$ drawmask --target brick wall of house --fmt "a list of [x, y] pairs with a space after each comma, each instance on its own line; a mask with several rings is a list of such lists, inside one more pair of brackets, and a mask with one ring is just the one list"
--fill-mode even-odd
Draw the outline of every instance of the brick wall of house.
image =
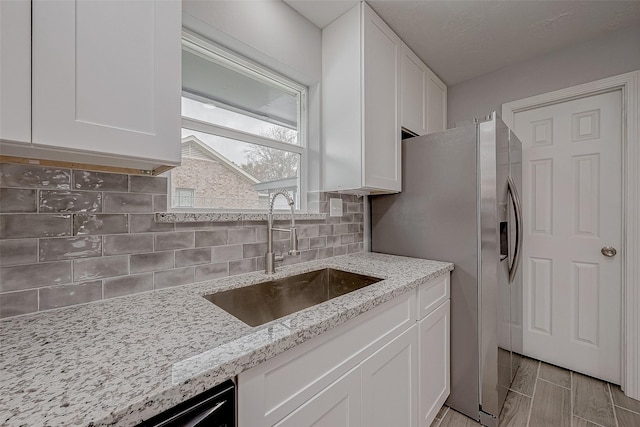
[[253, 183], [246, 178], [217, 161], [183, 157], [182, 165], [172, 171], [171, 188], [171, 194], [175, 195], [175, 188], [190, 188], [195, 189], [195, 200], [194, 207], [214, 207], [220, 209], [267, 209], [268, 201], [259, 198], [258, 194], [253, 188]]
[[[265, 222], [207, 223], [155, 223], [153, 212], [167, 210], [167, 179], [163, 177], [147, 177], [28, 165], [0, 164], [0, 317], [8, 317], [196, 282], [263, 269], [266, 249], [266, 226]], [[355, 196], [321, 193], [317, 201], [321, 212], [328, 212], [328, 197], [342, 197], [344, 215], [320, 221], [298, 221], [301, 255], [297, 257], [287, 257], [284, 263], [295, 263], [363, 251], [363, 199]], [[286, 235], [276, 235], [276, 248], [286, 248], [288, 240]]]

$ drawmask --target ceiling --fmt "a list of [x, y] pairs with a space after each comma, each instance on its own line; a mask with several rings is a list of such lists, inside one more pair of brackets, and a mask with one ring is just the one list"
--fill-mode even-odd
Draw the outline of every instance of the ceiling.
[[[628, 27], [640, 26], [640, 1], [580, 0], [503, 0], [499, 1], [487, 0], [464, 1], [458, 0], [368, 0], [367, 2], [421, 59], [449, 86], [487, 73], [517, 62], [533, 58], [585, 41], [605, 36]], [[322, 28], [359, 2], [352, 0], [284, 0], [291, 6], [317, 26]]]

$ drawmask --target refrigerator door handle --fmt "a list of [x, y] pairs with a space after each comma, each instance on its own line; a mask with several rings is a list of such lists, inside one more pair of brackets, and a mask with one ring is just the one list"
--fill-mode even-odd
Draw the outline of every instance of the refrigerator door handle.
[[514, 253], [512, 263], [509, 269], [509, 283], [513, 282], [519, 265], [522, 252], [522, 240], [523, 242], [522, 230], [523, 222], [521, 204], [516, 185], [510, 175], [507, 180], [508, 184], [508, 191], [511, 198], [514, 209], [516, 225], [516, 239]]

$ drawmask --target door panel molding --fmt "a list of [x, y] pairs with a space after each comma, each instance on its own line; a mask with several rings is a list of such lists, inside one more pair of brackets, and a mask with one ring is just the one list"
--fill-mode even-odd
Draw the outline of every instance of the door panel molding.
[[[640, 257], [640, 143], [637, 139], [640, 135], [640, 70], [539, 95], [507, 103], [502, 105], [502, 118], [509, 127], [513, 128], [514, 118], [516, 113], [615, 90], [622, 90], [622, 116], [623, 126], [622, 139], [623, 161], [623, 229], [622, 274], [622, 362], [622, 388], [627, 396], [640, 400], [640, 314], [637, 309], [640, 305], [640, 268], [638, 261]], [[588, 133], [589, 123], [583, 122], [583, 133]]]

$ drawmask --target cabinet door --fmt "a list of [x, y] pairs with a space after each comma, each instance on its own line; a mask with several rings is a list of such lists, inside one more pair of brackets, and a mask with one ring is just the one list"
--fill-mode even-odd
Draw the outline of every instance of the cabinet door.
[[419, 401], [420, 427], [428, 427], [435, 418], [439, 410], [450, 393], [450, 302], [447, 301], [430, 314], [419, 323]]
[[15, 1], [0, 1], [0, 140], [29, 143], [31, 139], [31, 2], [27, 0], [17, 0]]
[[363, 69], [364, 101], [364, 146], [363, 187], [393, 191], [401, 191], [400, 112], [400, 92], [401, 40], [365, 2], [364, 4], [363, 47], [364, 59]]
[[301, 427], [305, 426], [324, 427], [357, 427], [361, 425], [361, 385], [360, 368], [356, 367], [347, 373], [308, 401], [274, 426], [279, 427]]
[[402, 122], [402, 127], [418, 135], [423, 135], [426, 133], [427, 121], [427, 89], [426, 85], [427, 81], [427, 69], [423, 62], [403, 43], [402, 50], [402, 109], [401, 116]]
[[426, 133], [431, 133], [447, 130], [447, 87], [432, 71], [427, 68], [426, 83], [427, 116], [426, 125]]
[[362, 401], [363, 425], [370, 427], [409, 426], [416, 426], [417, 403], [416, 399], [417, 395], [417, 326], [414, 325], [374, 354], [362, 363]]
[[144, 0], [102, 1], [62, 0], [54, 1], [34, 0], [33, 5], [33, 68], [32, 142], [37, 145], [157, 161], [167, 164], [177, 164], [180, 160], [181, 26], [181, 5], [180, 1]]

